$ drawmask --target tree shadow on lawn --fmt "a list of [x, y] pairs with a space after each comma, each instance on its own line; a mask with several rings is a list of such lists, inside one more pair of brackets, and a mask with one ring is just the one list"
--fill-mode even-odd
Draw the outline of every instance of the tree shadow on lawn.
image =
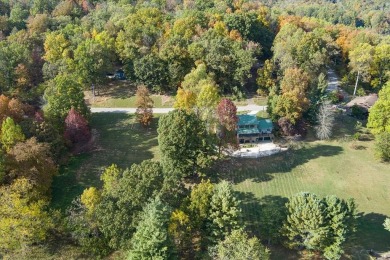
[[357, 231], [352, 241], [354, 247], [365, 251], [372, 250], [377, 253], [390, 252], [390, 232], [384, 229], [383, 224], [387, 216], [380, 214], [371, 212], [367, 214], [362, 215], [358, 220]]
[[311, 145], [297, 149], [293, 149], [274, 155], [255, 159], [239, 158], [232, 158], [218, 162], [212, 167], [212, 172], [217, 173], [218, 174], [211, 174], [212, 181], [217, 181], [220, 179], [225, 179], [235, 184], [240, 183], [250, 178], [254, 182], [264, 182], [272, 180], [274, 173], [286, 173], [290, 172], [295, 168], [301, 166], [311, 160], [321, 157], [329, 157], [338, 155], [343, 151], [343, 147], [328, 145], [321, 144]]
[[[262, 240], [262, 243], [266, 246], [271, 249], [271, 259], [299, 259], [299, 255], [297, 251], [291, 250], [284, 247], [280, 244], [280, 239], [278, 240], [272, 239], [266, 235], [264, 228], [267, 227], [268, 232], [274, 229], [269, 229], [269, 225], [273, 225], [275, 229], [280, 229], [284, 220], [286, 217], [286, 210], [285, 205], [288, 201], [288, 198], [277, 196], [268, 195], [263, 197], [260, 199], [254, 196], [254, 194], [250, 192], [235, 192], [235, 194], [241, 202], [240, 206], [242, 210], [242, 220], [246, 230], [251, 236], [255, 236]], [[271, 221], [273, 223], [267, 223], [267, 221]], [[264, 215], [268, 214], [268, 216]]]

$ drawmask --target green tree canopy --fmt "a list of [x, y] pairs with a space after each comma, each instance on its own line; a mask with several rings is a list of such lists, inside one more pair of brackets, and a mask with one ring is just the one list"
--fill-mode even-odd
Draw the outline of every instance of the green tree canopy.
[[15, 123], [13, 119], [9, 117], [7, 117], [3, 122], [1, 127], [1, 131], [0, 140], [3, 147], [8, 153], [14, 145], [18, 142], [24, 141], [25, 137], [20, 126], [16, 124]]
[[390, 132], [390, 82], [389, 80], [379, 93], [377, 102], [374, 105], [370, 110], [367, 126], [373, 134], [378, 134], [384, 132]]
[[212, 152], [212, 148], [210, 145], [208, 136], [204, 124], [196, 115], [187, 113], [181, 110], [175, 110], [161, 117], [159, 121], [158, 134], [159, 149], [160, 149], [162, 157], [161, 163], [165, 173], [180, 179], [191, 174], [195, 174], [201, 167], [204, 161]]
[[256, 237], [249, 238], [248, 234], [242, 230], [233, 230], [230, 234], [226, 236], [224, 240], [220, 241], [215, 247], [211, 248], [209, 253], [212, 258], [218, 260], [228, 259], [243, 260], [253, 259], [254, 260], [265, 260], [270, 259], [270, 255], [268, 250], [261, 244], [260, 240]]

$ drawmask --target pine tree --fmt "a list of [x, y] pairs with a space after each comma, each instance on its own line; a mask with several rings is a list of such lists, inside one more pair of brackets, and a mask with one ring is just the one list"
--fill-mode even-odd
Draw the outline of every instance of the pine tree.
[[208, 227], [210, 234], [211, 240], [215, 242], [223, 238], [227, 235], [233, 230], [240, 228], [240, 215], [241, 211], [239, 207], [239, 202], [235, 196], [234, 197], [234, 192], [231, 184], [227, 181], [223, 181], [218, 184], [214, 186], [213, 194], [211, 200], [208, 219], [209, 223]]
[[326, 222], [325, 211], [326, 210], [325, 206], [322, 202], [316, 195], [308, 193], [299, 193], [291, 198], [286, 205], [288, 212], [287, 219], [282, 229], [282, 233], [288, 238], [287, 245], [290, 248], [300, 249], [317, 250], [322, 249], [324, 246], [325, 240], [329, 232], [329, 229]]
[[141, 220], [138, 225], [137, 230], [134, 234], [131, 240], [131, 248], [128, 255], [128, 260], [143, 259], [152, 259], [161, 260], [168, 259], [171, 253], [170, 250], [170, 243], [168, 233], [168, 225], [170, 210], [160, 199], [161, 198], [157, 197], [150, 201], [145, 207], [141, 216]]
[[212, 259], [219, 260], [229, 259], [240, 260], [245, 260], [249, 259], [254, 260], [266, 260], [270, 258], [269, 251], [261, 244], [260, 240], [256, 237], [249, 238], [248, 234], [241, 230], [234, 230], [223, 240], [219, 242], [216, 246], [211, 248], [209, 251], [209, 253]]

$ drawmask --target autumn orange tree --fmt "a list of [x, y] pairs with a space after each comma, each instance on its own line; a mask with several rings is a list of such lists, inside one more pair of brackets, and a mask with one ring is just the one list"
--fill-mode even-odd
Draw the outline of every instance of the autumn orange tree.
[[136, 107], [137, 105], [136, 116], [137, 120], [142, 126], [146, 127], [150, 125], [153, 118], [153, 112], [152, 107], [153, 109], [154, 102], [150, 96], [150, 95], [149, 91], [147, 87], [143, 85], [139, 86], [138, 86], [136, 94]]

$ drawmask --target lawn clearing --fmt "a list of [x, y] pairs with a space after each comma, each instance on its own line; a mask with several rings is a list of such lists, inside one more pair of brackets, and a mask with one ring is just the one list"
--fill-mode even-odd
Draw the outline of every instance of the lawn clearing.
[[[95, 92], [95, 97], [93, 97], [91, 90], [85, 91], [84, 92], [86, 102], [93, 107], [114, 107], [121, 108], [136, 107], [136, 99], [135, 94], [137, 89], [136, 85], [128, 81], [123, 81], [115, 80], [110, 82], [103, 86], [96, 87]], [[159, 108], [172, 107], [175, 99], [171, 96], [152, 94], [151, 97], [154, 102], [154, 107]]]
[[262, 217], [259, 213], [261, 201], [266, 199], [282, 202], [288, 197], [299, 192], [305, 191], [314, 193], [320, 196], [335, 195], [343, 199], [354, 198], [358, 206], [358, 211], [362, 212], [356, 237], [349, 248], [348, 253], [353, 258], [360, 258], [367, 255], [366, 250], [372, 249], [377, 252], [383, 252], [390, 251], [390, 233], [383, 228], [383, 223], [386, 216], [390, 216], [390, 165], [378, 162], [374, 157], [374, 141], [369, 138], [364, 138], [365, 141], [356, 141], [351, 138], [357, 120], [344, 116], [339, 116], [335, 129], [335, 139], [331, 141], [315, 141], [311, 132], [308, 141], [296, 143], [296, 149], [272, 156], [255, 159], [235, 159], [220, 163], [216, 170], [220, 172], [219, 179], [225, 179], [234, 183], [235, 188], [242, 200], [246, 224], [251, 231], [261, 237], [257, 224]]
[[98, 135], [97, 140], [96, 149], [92, 152], [73, 157], [68, 164], [60, 169], [60, 175], [55, 177], [53, 185], [53, 198], [52, 205], [56, 208], [65, 209], [76, 196], [80, 195], [85, 188], [92, 186], [101, 187], [100, 176], [104, 168], [114, 163], [123, 168], [129, 167], [134, 163], [139, 163], [147, 159], [159, 159], [158, 151], [157, 130], [156, 131], [158, 118], [155, 118], [150, 129], [141, 128], [138, 123], [134, 123], [134, 115], [119, 113], [97, 113], [92, 115], [91, 127], [97, 131]]

